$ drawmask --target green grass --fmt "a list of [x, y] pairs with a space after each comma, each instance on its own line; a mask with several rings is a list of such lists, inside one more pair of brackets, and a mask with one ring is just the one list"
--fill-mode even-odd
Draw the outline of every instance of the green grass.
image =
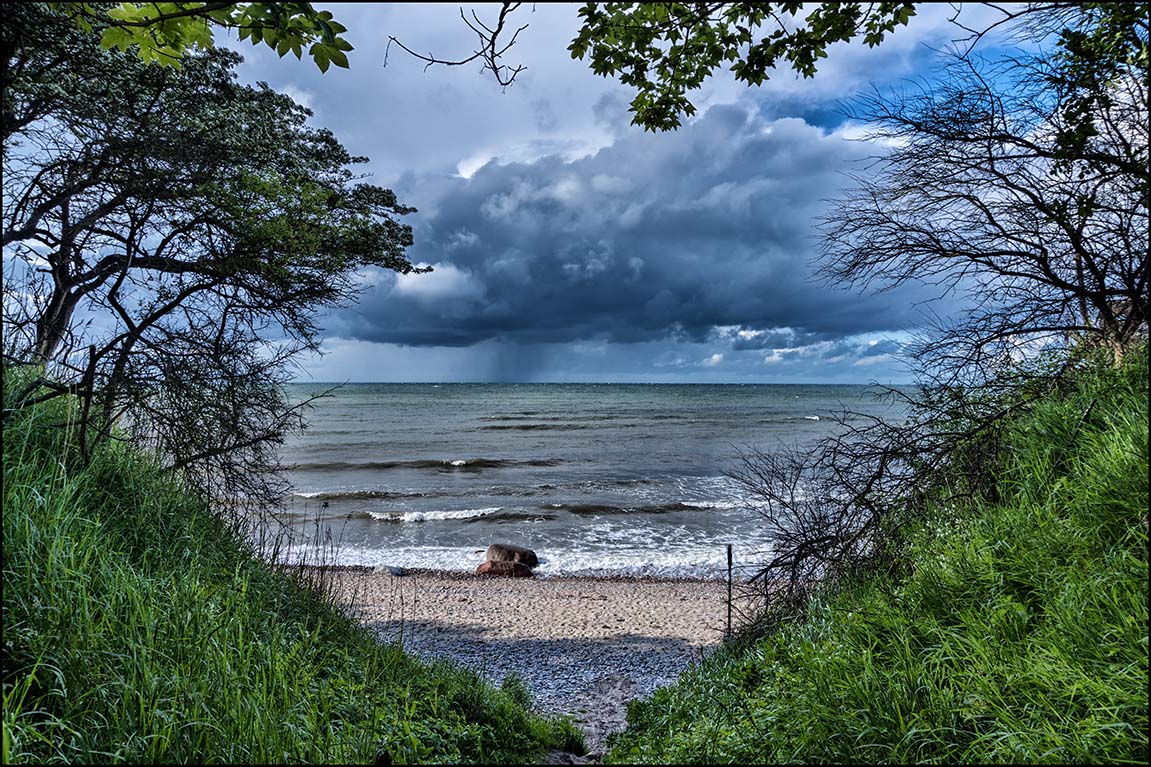
[[912, 575], [899, 582], [874, 577], [819, 600], [809, 619], [763, 639], [734, 644], [696, 666], [678, 682], [629, 707], [629, 729], [612, 740], [606, 761], [739, 763], [818, 762], [1119, 763], [1148, 761], [1148, 371], [1145, 354], [1120, 371], [1096, 370], [1083, 374], [1075, 391], [1046, 400], [1012, 426], [1005, 468], [998, 477], [998, 504], [934, 510], [931, 524], [918, 531], [910, 557]]
[[426, 664], [406, 655], [397, 646], [381, 644], [332, 606], [329, 600], [252, 557], [239, 535], [128, 447], [116, 444], [99, 451], [89, 466], [78, 466], [67, 430], [53, 427], [67, 408], [43, 406], [3, 428], [3, 606], [4, 610], [3, 763], [35, 762], [290, 763], [372, 763], [378, 756], [395, 762], [516, 762], [535, 758], [551, 747], [581, 748], [582, 738], [569, 721], [540, 719], [526, 711], [526, 692], [513, 680], [499, 690], [449, 663]]

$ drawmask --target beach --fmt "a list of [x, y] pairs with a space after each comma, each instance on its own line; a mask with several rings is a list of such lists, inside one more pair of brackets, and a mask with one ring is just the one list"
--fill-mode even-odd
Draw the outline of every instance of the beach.
[[[728, 563], [740, 584], [772, 554], [758, 494], [731, 475], [743, 445], [766, 452], [810, 445], [839, 429], [834, 416], [849, 406], [877, 416], [892, 412], [891, 405], [870, 400], [868, 387], [839, 385], [565, 384], [348, 384], [315, 404], [307, 431], [293, 435], [282, 448], [291, 486], [278, 520], [290, 537], [276, 555], [280, 564], [328, 563], [334, 591], [348, 610], [381, 638], [419, 656], [451, 659], [499, 685], [508, 673], [522, 677], [538, 712], [571, 715], [585, 730], [590, 751], [601, 752], [606, 734], [624, 728], [627, 702], [675, 681], [689, 665], [722, 643], [726, 621]], [[472, 574], [490, 544], [500, 542], [530, 549], [538, 555], [534, 579], [477, 578]], [[293, 384], [286, 393], [302, 402], [325, 388], [320, 385]]]
[[477, 577], [469, 573], [410, 569], [402, 578], [393, 575], [385, 568], [344, 567], [325, 571], [323, 577], [348, 611], [385, 641], [401, 642], [406, 651], [427, 658], [448, 658], [478, 672], [497, 686], [508, 672], [518, 674], [524, 681], [539, 712], [571, 715], [585, 732], [590, 754], [602, 753], [606, 735], [625, 728], [626, 701], [650, 694], [656, 687], [670, 683], [692, 663], [722, 642], [726, 619], [726, 584], [713, 580], [565, 577], [521, 579]]

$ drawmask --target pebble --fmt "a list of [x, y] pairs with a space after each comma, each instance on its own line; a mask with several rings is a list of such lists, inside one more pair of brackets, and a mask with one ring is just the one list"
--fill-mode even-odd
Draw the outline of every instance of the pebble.
[[[397, 641], [402, 625], [404, 649], [427, 658], [450, 658], [497, 685], [511, 672], [523, 679], [539, 713], [573, 715], [584, 730], [590, 752], [602, 753], [608, 735], [626, 727], [626, 701], [650, 695], [655, 688], [671, 682], [706, 650], [721, 644], [725, 612], [725, 586], [715, 581], [659, 581], [639, 579], [543, 578], [528, 580], [481, 579], [464, 574], [430, 572], [412, 568], [403, 580], [351, 570], [339, 573], [335, 581], [336, 594], [356, 603], [355, 616], [388, 641]], [[401, 622], [398, 596], [404, 594], [404, 618]]]

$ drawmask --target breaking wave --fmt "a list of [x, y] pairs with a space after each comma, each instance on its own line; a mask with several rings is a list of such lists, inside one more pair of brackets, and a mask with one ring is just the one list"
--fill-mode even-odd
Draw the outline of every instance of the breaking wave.
[[475, 471], [494, 468], [545, 467], [561, 465], [562, 461], [554, 458], [522, 460], [483, 458], [471, 458], [469, 459], [426, 459], [391, 461], [348, 462], [344, 461], [302, 463], [293, 464], [290, 468], [296, 471], [335, 471], [409, 469], [435, 469], [441, 471]]
[[[693, 544], [654, 551], [631, 548], [609, 549], [551, 549], [547, 547], [536, 548], [542, 563], [535, 570], [537, 577], [563, 576], [638, 577], [703, 579], [722, 579], [726, 572], [725, 549], [720, 545]], [[471, 573], [483, 560], [483, 548], [478, 546], [411, 546], [380, 548], [350, 548], [339, 552], [338, 564], [348, 566], [385, 567], [424, 568]], [[283, 562], [318, 561], [320, 550], [307, 544], [294, 544], [281, 548], [278, 559]], [[743, 572], [737, 569], [737, 577], [742, 577]]]
[[450, 520], [468, 521], [482, 519], [486, 521], [513, 520], [523, 521], [542, 518], [551, 519], [553, 515], [511, 510], [500, 507], [486, 507], [475, 509], [389, 512], [379, 511], [360, 512], [357, 516], [383, 521], [400, 523], [427, 522]]
[[710, 504], [702, 503], [678, 502], [638, 505], [619, 505], [588, 503], [558, 503], [546, 504], [542, 508], [560, 511], [565, 511], [576, 516], [592, 516], [622, 514], [656, 514], [683, 511], [696, 511], [717, 507]]

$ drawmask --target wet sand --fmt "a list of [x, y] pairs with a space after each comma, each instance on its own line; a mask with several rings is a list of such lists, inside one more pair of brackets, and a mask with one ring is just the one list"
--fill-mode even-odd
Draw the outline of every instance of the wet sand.
[[670, 683], [694, 661], [722, 641], [726, 619], [726, 585], [720, 581], [549, 577], [521, 579], [479, 577], [464, 573], [418, 570], [397, 578], [384, 568], [340, 568], [324, 573], [338, 598], [349, 606], [351, 613], [386, 641], [400, 641], [407, 651], [426, 657], [446, 657], [476, 671], [497, 685], [507, 673], [516, 673], [525, 681], [539, 712], [571, 714], [585, 731], [590, 754], [601, 754], [606, 736], [625, 727], [626, 701], [650, 694], [656, 687]]

